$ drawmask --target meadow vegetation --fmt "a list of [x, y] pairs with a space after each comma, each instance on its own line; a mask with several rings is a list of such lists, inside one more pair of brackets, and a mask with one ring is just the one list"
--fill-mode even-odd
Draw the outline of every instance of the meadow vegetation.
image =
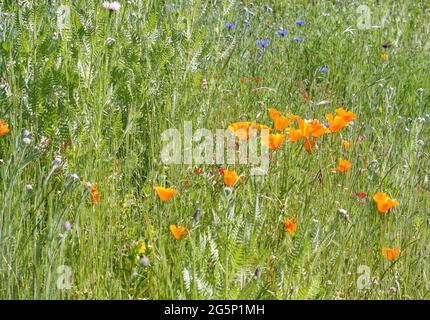
[[[0, 13], [0, 299], [428, 299], [430, 295], [430, 158], [430, 3], [426, 1], [331, 1], [137, 0], [119, 1], [120, 7], [100, 1], [71, 1], [1, 0]], [[218, 129], [271, 128], [269, 169], [266, 175], [251, 175], [248, 164], [164, 164], [159, 156], [163, 148], [162, 132], [173, 127], [181, 131], [185, 121], [191, 121], [194, 128]], [[238, 143], [249, 138], [237, 135]]]

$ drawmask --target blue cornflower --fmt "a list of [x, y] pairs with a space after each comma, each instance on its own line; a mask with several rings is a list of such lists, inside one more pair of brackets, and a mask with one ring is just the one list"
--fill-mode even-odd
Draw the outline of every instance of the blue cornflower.
[[319, 72], [323, 73], [327, 73], [329, 69], [327, 69], [329, 68], [325, 66], [321, 68], [320, 67]]
[[305, 24], [304, 20], [296, 20], [295, 24], [299, 26], [301, 26]]
[[259, 45], [264, 48], [265, 47], [269, 45], [270, 43], [270, 41], [266, 40], [261, 40], [257, 41], [258, 44]]
[[234, 22], [229, 22], [227, 25], [228, 28], [231, 29], [235, 28], [236, 27], [236, 23]]
[[293, 39], [294, 41], [301, 42], [304, 40], [302, 37], [298, 36], [294, 36]]
[[284, 36], [289, 34], [289, 31], [285, 29], [281, 28], [277, 31], [277, 34], [283, 37]]
[[328, 122], [325, 122], [323, 123], [325, 127], [329, 128], [330, 126]]

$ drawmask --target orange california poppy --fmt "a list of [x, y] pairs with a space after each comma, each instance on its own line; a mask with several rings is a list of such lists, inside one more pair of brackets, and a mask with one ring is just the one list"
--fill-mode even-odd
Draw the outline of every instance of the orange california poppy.
[[281, 115], [275, 119], [274, 122], [274, 126], [276, 130], [281, 131], [285, 129], [290, 122], [290, 121], [291, 120], [286, 117]]
[[297, 119], [299, 129], [302, 133], [304, 137], [308, 137], [312, 136], [313, 137], [320, 137], [327, 132], [327, 128], [317, 120], [304, 120], [300, 118]]
[[391, 208], [395, 206], [399, 206], [399, 202], [396, 200], [389, 198], [386, 194], [382, 192], [379, 192], [375, 194], [373, 198], [377, 205], [378, 211], [382, 214], [387, 213]]
[[182, 226], [177, 226], [173, 224], [170, 225], [170, 230], [176, 240], [180, 240], [182, 238], [180, 237], [186, 236], [189, 232], [190, 231], [186, 228]]
[[319, 138], [325, 134], [329, 132], [329, 131], [320, 121], [316, 120], [308, 120], [306, 121], [298, 117], [297, 116], [297, 121], [299, 128], [298, 130], [288, 130], [289, 136], [291, 141], [296, 141], [302, 137], [304, 138], [304, 147], [307, 152], [311, 154], [312, 150], [317, 148], [317, 145], [314, 140], [315, 138]]
[[294, 116], [298, 124], [298, 129], [290, 128], [287, 129], [287, 133], [290, 139], [290, 141], [295, 142], [299, 140], [303, 137], [305, 138], [311, 137], [318, 138], [330, 131], [325, 126], [317, 120], [306, 121], [299, 117]]
[[267, 146], [267, 142], [263, 140], [263, 144], [270, 148], [271, 149], [276, 150], [280, 147], [286, 136], [285, 134], [269, 134], [268, 139], [268, 144]]
[[395, 260], [399, 257], [400, 253], [400, 248], [396, 247], [392, 248], [383, 247], [382, 250], [382, 252], [386, 259], [390, 261], [394, 261]]
[[256, 133], [260, 125], [247, 121], [243, 121], [241, 122], [237, 122], [233, 123], [228, 126], [228, 129], [234, 133], [239, 140], [247, 140], [250, 136], [252, 134]]
[[289, 218], [285, 220], [284, 225], [284, 230], [288, 232], [290, 234], [294, 234], [296, 232], [297, 226], [293, 219]]
[[288, 128], [287, 131], [287, 133], [291, 142], [296, 142], [302, 138], [303, 137], [303, 133], [299, 130], [294, 128]]
[[305, 136], [305, 141], [303, 145], [306, 151], [306, 152], [311, 153], [313, 149], [318, 149], [318, 145], [315, 143], [314, 139], [306, 137]]
[[343, 108], [339, 108], [337, 109], [336, 110], [336, 115], [342, 118], [344, 121], [349, 122], [350, 122], [356, 119], [356, 117], [355, 113], [351, 111], [347, 111]]
[[96, 185], [93, 185], [91, 189], [91, 201], [93, 205], [98, 203], [100, 200], [100, 194], [97, 189]]
[[337, 115], [335, 116], [334, 117], [332, 113], [330, 113], [326, 115], [326, 118], [329, 124], [329, 128], [330, 132], [334, 133], [339, 131], [347, 126], [349, 124], [343, 118]]
[[10, 131], [9, 126], [4, 120], [0, 119], [0, 137], [5, 135]]
[[159, 186], [158, 186], [154, 188], [160, 199], [164, 202], [166, 202], [170, 199], [175, 195], [177, 194], [177, 190], [176, 190], [172, 188], [166, 188]]
[[310, 133], [311, 133], [311, 129], [309, 125], [310, 121], [305, 121], [304, 119], [300, 118], [298, 118], [297, 121], [299, 129], [302, 133], [304, 137], [309, 137]]
[[262, 124], [260, 124], [258, 125], [261, 130], [268, 130], [270, 133], [272, 130], [273, 129], [268, 126], [263, 124]]
[[272, 121], [275, 121], [280, 115], [281, 117], [281, 112], [273, 108], [268, 108], [269, 116]]
[[233, 185], [240, 180], [240, 178], [235, 171], [231, 171], [227, 169], [224, 169], [223, 172], [224, 179], [224, 183], [229, 187]]
[[338, 167], [338, 171], [342, 173], [343, 173], [347, 171], [352, 168], [352, 164], [347, 160], [341, 159], [339, 159]]
[[316, 120], [311, 120], [313, 121], [308, 122], [308, 126], [307, 131], [308, 135], [310, 135], [316, 138], [318, 138], [329, 132], [329, 129], [324, 126], [320, 121]]

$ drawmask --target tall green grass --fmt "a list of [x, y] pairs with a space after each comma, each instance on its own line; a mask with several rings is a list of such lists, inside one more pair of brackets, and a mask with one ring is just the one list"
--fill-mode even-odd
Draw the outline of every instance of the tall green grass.
[[[268, 1], [264, 4], [248, 1], [121, 1], [120, 12], [107, 12], [100, 1], [2, 1], [0, 5], [0, 118], [10, 123], [11, 131], [0, 140], [0, 299], [424, 299], [430, 298], [429, 239], [430, 193], [429, 176], [430, 4], [424, 1]], [[324, 119], [324, 115], [342, 105], [358, 114], [355, 123], [337, 135], [322, 138], [318, 151], [308, 155], [298, 144], [288, 142], [272, 156], [269, 175], [252, 178], [246, 165], [232, 167], [244, 177], [228, 196], [215, 166], [206, 165], [202, 174], [193, 173], [193, 166], [161, 164], [161, 133], [167, 128], [182, 128], [184, 121], [192, 121], [194, 128], [227, 128], [229, 123], [243, 119], [271, 125], [266, 110], [270, 106], [308, 118]], [[384, 216], [378, 213], [371, 197], [380, 189], [399, 200], [400, 206]], [[162, 204], [152, 189], [155, 185], [175, 186], [179, 192], [171, 201]], [[347, 176], [330, 173], [340, 156], [350, 160], [354, 167]], [[369, 6], [372, 29], [357, 28], [360, 4]], [[191, 229], [190, 235], [176, 242], [169, 231], [169, 224], [179, 224]], [[400, 246], [400, 259], [390, 263], [381, 255], [381, 246]], [[60, 5], [70, 8], [70, 23], [60, 30], [57, 18]], [[282, 229], [284, 218], [296, 217], [297, 233], [292, 237]], [[87, 182], [96, 184], [101, 194], [101, 202], [92, 206]], [[144, 241], [150, 266], [140, 266], [137, 249]], [[357, 283], [364, 279], [360, 266], [368, 266], [370, 273], [367, 289], [360, 290]], [[351, 198], [352, 194], [361, 191], [370, 195], [364, 202]], [[256, 40], [271, 40], [268, 48], [260, 49]], [[337, 211], [345, 208], [351, 217], [347, 222]], [[203, 212], [198, 223], [192, 218], [197, 207]], [[291, 32], [282, 38], [276, 32], [282, 26]], [[341, 145], [342, 138], [352, 142], [348, 152]], [[388, 62], [379, 60], [382, 50], [389, 54]], [[30, 133], [31, 144], [22, 142], [27, 129]], [[305, 38], [300, 44], [292, 40], [294, 34]], [[295, 26], [295, 19], [305, 19], [305, 26]], [[260, 83], [240, 79], [260, 76]], [[323, 66], [330, 68], [327, 74], [317, 72]], [[226, 28], [229, 21], [237, 23], [234, 29]], [[261, 268], [261, 277], [254, 276], [256, 268]], [[71, 222], [70, 231], [65, 229], [66, 220]], [[386, 41], [391, 47], [381, 48]]]

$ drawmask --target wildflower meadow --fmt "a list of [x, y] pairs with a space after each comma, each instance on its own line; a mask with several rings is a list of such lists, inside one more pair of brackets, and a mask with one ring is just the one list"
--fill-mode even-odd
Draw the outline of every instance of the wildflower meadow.
[[0, 5], [0, 299], [203, 299], [283, 300], [288, 299], [430, 299], [430, 2], [417, 0], [344, 1], [126, 0], [115, 1], [89, 0], [1, 0]]

